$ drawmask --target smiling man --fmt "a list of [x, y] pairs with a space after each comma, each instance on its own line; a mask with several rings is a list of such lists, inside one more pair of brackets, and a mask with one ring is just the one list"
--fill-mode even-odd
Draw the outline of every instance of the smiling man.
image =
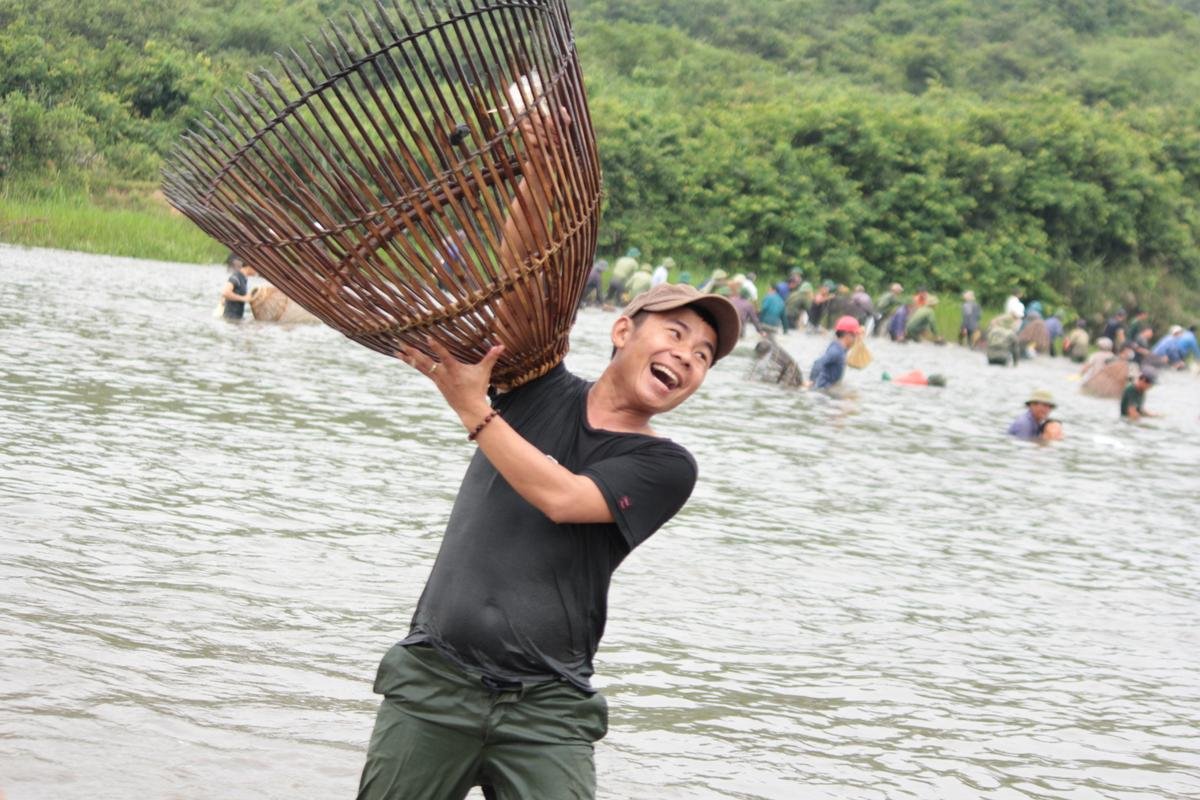
[[699, 388], [713, 364], [732, 350], [740, 334], [738, 313], [727, 299], [681, 285], [662, 284], [635, 298], [611, 327], [613, 358], [594, 384], [574, 375], [561, 364], [542, 377], [488, 401], [491, 370], [504, 347], [494, 346], [479, 364], [462, 364], [434, 343], [435, 360], [412, 350], [398, 355], [433, 381], [478, 447], [460, 487], [438, 555], [414, 614], [409, 636], [388, 651], [380, 666], [374, 690], [383, 696], [361, 781], [359, 798], [463, 798], [473, 785], [485, 785], [487, 796], [503, 798], [592, 798], [595, 788], [592, 744], [607, 731], [606, 701], [591, 687], [592, 659], [604, 630], [609, 579], [623, 559], [680, 510], [692, 491], [698, 469], [688, 450], [652, 430], [651, 418], [678, 406]]

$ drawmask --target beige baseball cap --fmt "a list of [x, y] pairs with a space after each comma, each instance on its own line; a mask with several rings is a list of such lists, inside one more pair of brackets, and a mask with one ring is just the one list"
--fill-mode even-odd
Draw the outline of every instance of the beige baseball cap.
[[706, 312], [716, 324], [717, 342], [714, 363], [733, 350], [741, 334], [741, 324], [739, 312], [727, 298], [711, 293], [702, 293], [690, 285], [662, 283], [635, 297], [621, 312], [623, 316], [631, 317], [640, 311], [661, 312], [688, 306], [693, 306]]

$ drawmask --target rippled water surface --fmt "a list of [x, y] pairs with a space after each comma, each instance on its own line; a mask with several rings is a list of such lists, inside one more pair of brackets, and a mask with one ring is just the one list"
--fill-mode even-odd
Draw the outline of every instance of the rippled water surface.
[[[1139, 425], [1120, 424], [1115, 402], [1081, 398], [1061, 359], [1000, 370], [955, 347], [873, 344], [875, 364], [849, 376], [841, 399], [747, 383], [748, 344], [719, 365], [699, 394], [657, 426], [696, 454], [702, 477], [687, 508], [625, 562], [614, 580], [609, 628], [596, 665], [612, 711], [610, 734], [597, 748], [601, 798], [1147, 798], [1200, 797], [1200, 544], [1200, 378], [1172, 374], [1150, 392], [1147, 406], [1168, 416]], [[405, 632], [471, 448], [454, 418], [418, 375], [323, 328], [227, 324], [211, 317], [224, 270], [0, 247], [0, 789], [12, 800], [39, 798], [333, 798], [353, 796], [376, 704], [369, 687], [380, 655]], [[1034, 387], [1055, 392], [1068, 439], [1046, 447], [1015, 443], [1001, 433]], [[569, 367], [593, 378], [605, 364], [611, 314], [585, 310], [575, 330]], [[894, 386], [880, 377], [917, 368], [951, 377], [944, 390]], [[782, 341], [806, 369], [827, 340], [794, 332]]]

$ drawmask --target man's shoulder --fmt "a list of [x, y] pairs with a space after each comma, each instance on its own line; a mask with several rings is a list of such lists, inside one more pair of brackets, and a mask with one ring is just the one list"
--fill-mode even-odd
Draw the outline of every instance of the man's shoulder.
[[527, 397], [538, 397], [561, 398], [571, 393], [587, 386], [590, 382], [573, 374], [560, 362], [545, 374], [527, 382], [506, 393], [499, 395], [498, 401], [509, 402]]
[[579, 405], [581, 396], [590, 384], [569, 371], [560, 363], [547, 373], [512, 390], [499, 395], [493, 401], [493, 405], [509, 422], [519, 429], [530, 424], [562, 424], [562, 414]]

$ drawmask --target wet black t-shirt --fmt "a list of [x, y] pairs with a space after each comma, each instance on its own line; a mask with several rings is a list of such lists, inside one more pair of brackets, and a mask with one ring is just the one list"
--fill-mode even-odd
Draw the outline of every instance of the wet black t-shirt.
[[591, 478], [602, 492], [616, 522], [599, 524], [556, 524], [518, 495], [479, 450], [474, 456], [462, 481], [435, 564], [417, 607], [406, 645], [425, 641], [468, 670], [502, 683], [563, 679], [591, 692], [592, 659], [604, 630], [610, 577], [623, 558], [680, 510], [692, 491], [697, 473], [695, 461], [683, 447], [665, 438], [593, 429], [586, 420], [586, 397], [591, 384], [573, 375], [560, 365], [543, 377], [495, 399], [494, 407], [524, 438], [568, 470]]
[[[232, 287], [235, 294], [244, 296], [247, 292], [248, 288], [248, 278], [239, 270], [234, 270], [229, 276], [228, 280]], [[244, 315], [245, 301], [235, 301], [226, 299], [224, 302], [224, 317], [232, 319], [242, 319]]]

